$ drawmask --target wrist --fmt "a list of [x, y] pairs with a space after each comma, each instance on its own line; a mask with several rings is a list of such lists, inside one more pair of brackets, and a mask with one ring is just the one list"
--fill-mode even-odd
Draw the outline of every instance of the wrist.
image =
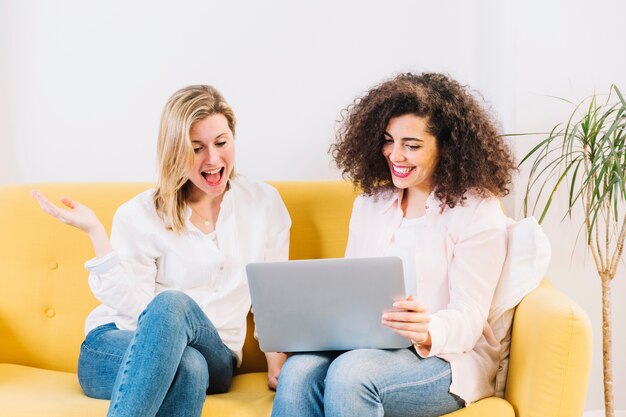
[[102, 224], [98, 224], [89, 229], [87, 233], [91, 241], [97, 258], [100, 258], [107, 255], [112, 252], [112, 248], [106, 232], [106, 230]]
[[106, 235], [106, 230], [102, 224], [98, 222], [98, 223], [93, 225], [89, 227], [85, 230], [88, 235], [92, 241], [99, 238], [103, 235], [107, 236]]
[[414, 341], [414, 345], [416, 349], [421, 355], [426, 356], [429, 354], [432, 346], [432, 341], [431, 337], [430, 332], [428, 332], [425, 340], [424, 340], [420, 342]]

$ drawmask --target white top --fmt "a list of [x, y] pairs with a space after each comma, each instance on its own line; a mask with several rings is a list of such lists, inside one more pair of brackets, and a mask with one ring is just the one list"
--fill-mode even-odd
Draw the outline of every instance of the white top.
[[403, 218], [401, 223], [394, 233], [389, 246], [385, 254], [387, 256], [396, 256], [402, 259], [406, 294], [415, 296], [417, 289], [417, 282], [415, 260], [415, 252], [418, 239], [422, 232], [422, 229], [425, 223], [423, 216], [416, 218]]
[[288, 260], [290, 219], [286, 208], [277, 191], [267, 184], [255, 182], [239, 175], [229, 182], [230, 187], [224, 195], [214, 233], [204, 234], [190, 222], [191, 210], [187, 207], [185, 229], [179, 234], [167, 229], [164, 221], [157, 215], [153, 201], [154, 190], [145, 191], [119, 207], [114, 216], [111, 233], [111, 243], [114, 251], [106, 256], [88, 261], [84, 266], [90, 271], [89, 284], [94, 295], [103, 303], [91, 312], [86, 321], [86, 333], [100, 325], [113, 322], [122, 330], [136, 330], [138, 316], [156, 295], [167, 290], [182, 291], [196, 301], [214, 325], [223, 341], [241, 361], [246, 329], [246, 319], [251, 303], [245, 269], [248, 262]]
[[[468, 404], [482, 398], [493, 395], [495, 375], [498, 367], [500, 343], [495, 338], [488, 323], [488, 316], [494, 292], [504, 264], [507, 247], [507, 222], [497, 199], [468, 195], [466, 200], [452, 209], [446, 206], [442, 209], [432, 193], [427, 202], [423, 228], [416, 242], [414, 254], [416, 283], [416, 300], [427, 307], [431, 315], [429, 330], [433, 341], [429, 356], [437, 356], [450, 362], [452, 373], [451, 392], [463, 398]], [[351, 218], [346, 257], [364, 257], [385, 255], [394, 234], [402, 222], [403, 213], [400, 204], [402, 193], [398, 192], [377, 199], [360, 195], [355, 201]]]

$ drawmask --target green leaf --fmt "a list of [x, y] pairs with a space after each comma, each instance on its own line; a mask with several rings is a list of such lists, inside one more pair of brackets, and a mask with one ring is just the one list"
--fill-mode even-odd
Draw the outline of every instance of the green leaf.
[[[533, 212], [540, 211], [539, 222], [543, 221], [553, 205], [554, 198], [559, 188], [566, 187], [568, 196], [568, 204], [563, 217], [571, 217], [575, 207], [582, 206], [586, 221], [586, 239], [589, 245], [594, 239], [594, 244], [599, 244], [599, 239], [607, 239], [606, 244], [613, 242], [612, 235], [604, 236], [604, 229], [599, 231], [598, 238], [593, 234], [601, 218], [604, 225], [622, 222], [625, 216], [626, 190], [626, 100], [617, 86], [613, 85], [606, 100], [599, 101], [595, 94], [575, 104], [568, 101], [574, 108], [563, 123], [556, 124], [522, 159], [519, 165], [532, 163], [524, 195], [524, 212], [528, 214], [529, 209]], [[614, 89], [615, 95], [610, 95]]]

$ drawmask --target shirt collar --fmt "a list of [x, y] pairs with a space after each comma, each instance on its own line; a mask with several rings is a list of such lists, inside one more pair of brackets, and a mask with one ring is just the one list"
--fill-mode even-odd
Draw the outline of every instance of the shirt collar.
[[[396, 188], [392, 193], [391, 198], [388, 199], [384, 206], [384, 211], [388, 211], [392, 209], [396, 209], [401, 210], [401, 202], [404, 194], [404, 190]], [[429, 195], [426, 201], [426, 213], [430, 212], [440, 208], [441, 204], [437, 199], [435, 195], [434, 189]]]
[[384, 211], [388, 211], [392, 209], [401, 209], [400, 205], [403, 193], [403, 190], [397, 188], [392, 191], [391, 199], [390, 197], [385, 203], [383, 207]]

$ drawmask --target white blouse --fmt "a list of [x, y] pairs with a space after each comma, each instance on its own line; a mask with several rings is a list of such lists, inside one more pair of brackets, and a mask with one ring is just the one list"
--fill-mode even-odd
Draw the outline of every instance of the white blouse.
[[425, 226], [424, 216], [416, 218], [403, 218], [401, 224], [395, 232], [385, 254], [387, 256], [396, 256], [402, 259], [406, 295], [416, 296], [417, 289], [417, 285], [415, 259], [415, 251], [417, 243], [417, 237], [421, 235], [424, 224]]
[[245, 338], [246, 318], [251, 305], [245, 268], [248, 262], [288, 260], [290, 219], [286, 208], [277, 191], [269, 185], [252, 181], [239, 175], [229, 182], [230, 187], [224, 195], [214, 233], [204, 234], [190, 222], [191, 210], [187, 207], [185, 228], [180, 234], [167, 229], [164, 221], [157, 215], [153, 201], [154, 190], [145, 191], [119, 207], [114, 216], [111, 234], [111, 243], [114, 251], [106, 256], [88, 261], [84, 266], [90, 271], [89, 284], [94, 294], [102, 303], [88, 315], [85, 328], [86, 333], [100, 325], [113, 322], [122, 330], [136, 330], [138, 316], [156, 295], [167, 290], [182, 291], [196, 301], [214, 325], [223, 341], [241, 361], [241, 352]]
[[[481, 198], [470, 195], [463, 203], [452, 208], [444, 207], [443, 211], [432, 193], [428, 200], [423, 226], [419, 234], [415, 236], [414, 262], [414, 273], [416, 289], [416, 300], [427, 307], [431, 315], [429, 327], [432, 343], [429, 356], [437, 356], [451, 363], [452, 379], [450, 391], [470, 403], [494, 394], [494, 381], [499, 362], [500, 342], [495, 338], [488, 322], [488, 316], [495, 289], [502, 271], [507, 251], [507, 222], [497, 198]], [[355, 201], [351, 219], [346, 257], [382, 256], [387, 253], [393, 237], [402, 222], [403, 214], [400, 204], [402, 193], [398, 192], [377, 199], [373, 197], [360, 196]]]

